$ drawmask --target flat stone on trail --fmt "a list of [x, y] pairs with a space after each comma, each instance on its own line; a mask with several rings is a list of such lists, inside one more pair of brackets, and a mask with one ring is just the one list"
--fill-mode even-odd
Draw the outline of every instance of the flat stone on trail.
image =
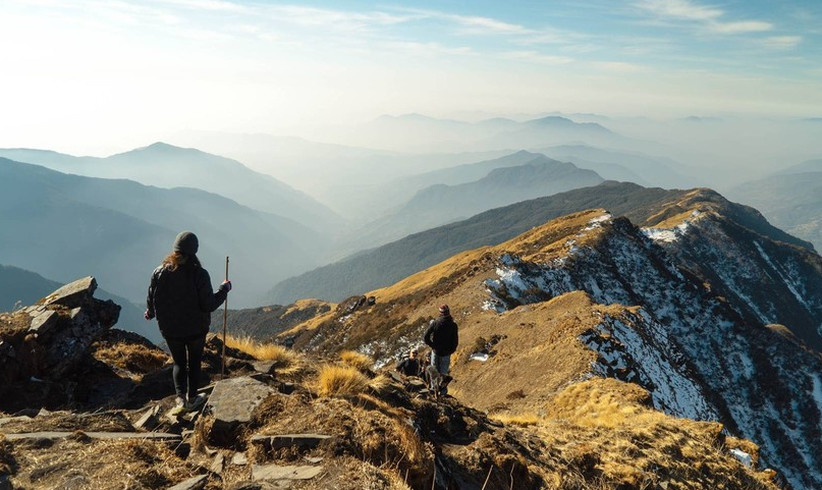
[[268, 465], [254, 465], [252, 468], [252, 478], [254, 481], [265, 480], [306, 480], [311, 479], [322, 473], [324, 467], [318, 466], [280, 466], [273, 463]]
[[166, 490], [195, 490], [202, 489], [205, 485], [207, 481], [207, 475], [199, 475], [184, 481], [172, 487], [170, 487]]
[[65, 285], [47, 296], [43, 300], [44, 305], [58, 304], [70, 308], [75, 308], [84, 304], [93, 294], [97, 287], [97, 283], [93, 276], [88, 276]]
[[256, 435], [251, 438], [251, 444], [258, 444], [270, 449], [278, 449], [286, 447], [296, 447], [304, 449], [311, 449], [315, 448], [322, 442], [331, 438], [329, 435], [313, 434], [286, 434], [282, 435]]
[[252, 413], [262, 402], [266, 398], [278, 390], [250, 377], [238, 377], [217, 382], [207, 404], [210, 408], [216, 422], [227, 424], [237, 424], [250, 422]]
[[207, 403], [205, 411], [210, 411], [213, 416], [214, 421], [209, 432], [209, 439], [218, 445], [227, 444], [234, 439], [234, 431], [243, 424], [249, 423], [253, 412], [267, 397], [278, 392], [275, 388], [250, 377], [239, 377], [219, 381], [215, 385]]
[[[92, 439], [110, 440], [117, 439], [140, 439], [160, 441], [170, 441], [181, 440], [180, 436], [176, 434], [156, 432], [82, 432], [87, 436]], [[63, 439], [73, 436], [76, 432], [45, 431], [41, 432], [10, 434], [5, 434], [6, 439], [12, 441], [16, 440]]]
[[264, 374], [273, 374], [275, 370], [276, 361], [254, 361], [251, 363], [256, 372]]

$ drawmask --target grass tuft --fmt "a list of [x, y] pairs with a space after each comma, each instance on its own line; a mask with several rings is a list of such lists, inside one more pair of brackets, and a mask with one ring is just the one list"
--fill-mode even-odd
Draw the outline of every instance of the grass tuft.
[[255, 340], [249, 336], [234, 337], [229, 335], [226, 339], [226, 346], [239, 350], [254, 357], [255, 359], [265, 361], [275, 361], [279, 367], [288, 366], [296, 362], [298, 355], [294, 352], [283, 346], [272, 343], [262, 343]]
[[343, 364], [363, 372], [369, 371], [374, 362], [370, 356], [353, 351], [344, 351], [340, 353], [340, 358]]
[[318, 375], [317, 391], [320, 396], [330, 397], [331, 396], [350, 396], [365, 392], [369, 387], [370, 380], [364, 374], [354, 367], [349, 366], [327, 365], [321, 368]]

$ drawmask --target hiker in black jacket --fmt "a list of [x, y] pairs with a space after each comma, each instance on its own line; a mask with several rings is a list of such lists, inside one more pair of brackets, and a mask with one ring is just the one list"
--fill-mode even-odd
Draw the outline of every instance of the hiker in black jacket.
[[396, 370], [406, 376], [420, 376], [421, 372], [421, 366], [418, 358], [416, 349], [411, 349], [408, 354], [408, 357], [399, 362], [396, 367]]
[[[431, 364], [445, 381], [441, 384], [440, 394], [447, 394], [447, 384], [451, 379], [449, 375], [451, 356], [456, 350], [459, 342], [458, 335], [458, 327], [451, 316], [449, 306], [444, 304], [439, 307], [439, 317], [432, 321], [424, 335], [424, 342], [432, 349]], [[434, 380], [431, 380], [431, 386], [432, 390], [437, 388], [434, 384]]]
[[145, 318], [149, 320], [156, 317], [159, 327], [173, 358], [173, 379], [177, 397], [175, 411], [196, 409], [205, 399], [197, 396], [205, 337], [209, 330], [211, 313], [224, 302], [231, 287], [231, 281], [224, 281], [214, 294], [209, 274], [201, 265], [196, 255], [198, 248], [198, 240], [195, 234], [185, 231], [177, 235], [173, 245], [173, 250], [153, 272], [148, 292]]

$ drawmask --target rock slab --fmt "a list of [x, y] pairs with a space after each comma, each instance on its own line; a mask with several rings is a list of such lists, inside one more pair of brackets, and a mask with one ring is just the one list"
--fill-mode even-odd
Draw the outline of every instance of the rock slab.
[[253, 411], [269, 396], [278, 392], [275, 388], [250, 377], [240, 377], [218, 381], [215, 386], [206, 406], [206, 410], [211, 412], [214, 421], [209, 433], [209, 439], [216, 444], [227, 444], [233, 439], [234, 432], [241, 426], [250, 422]]
[[267, 480], [307, 480], [315, 477], [322, 473], [323, 469], [321, 466], [282, 466], [273, 464], [267, 465], [254, 465], [252, 468], [252, 478], [254, 481]]
[[203, 488], [207, 482], [207, 475], [198, 475], [198, 476], [191, 478], [180, 483], [172, 487], [168, 488], [168, 490], [198, 490]]

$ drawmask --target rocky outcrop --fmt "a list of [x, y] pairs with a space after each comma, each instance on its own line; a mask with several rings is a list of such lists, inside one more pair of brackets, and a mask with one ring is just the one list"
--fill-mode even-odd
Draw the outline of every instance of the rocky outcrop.
[[121, 308], [110, 300], [102, 301], [93, 297], [97, 284], [93, 277], [85, 277], [60, 288], [33, 305], [14, 312], [0, 315], [0, 385], [6, 386], [33, 378], [48, 380], [58, 380], [76, 365], [94, 341], [117, 322]]

